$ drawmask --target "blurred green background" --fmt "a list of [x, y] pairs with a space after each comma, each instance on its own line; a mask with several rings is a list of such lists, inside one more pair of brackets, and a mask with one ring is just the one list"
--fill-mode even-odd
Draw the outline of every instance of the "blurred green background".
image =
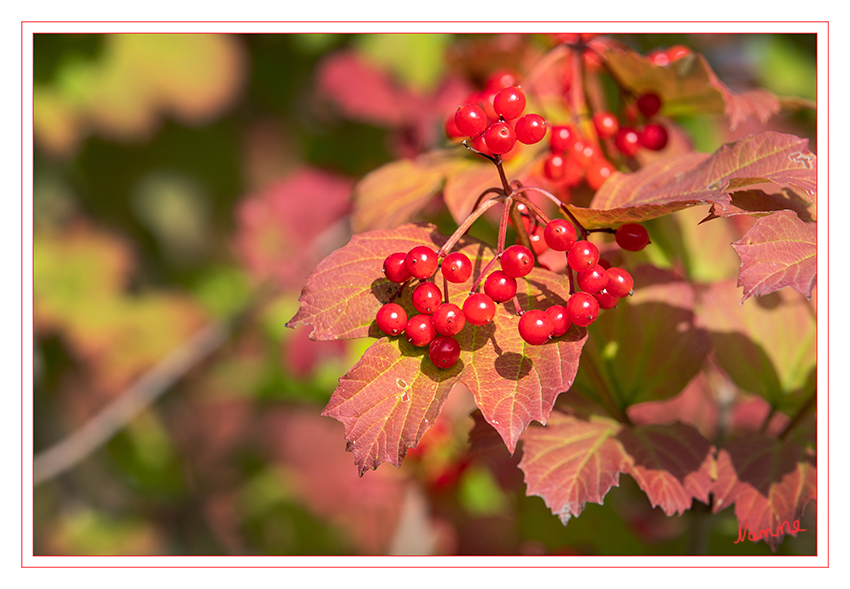
[[[319, 415], [337, 383], [370, 341], [310, 343], [304, 330], [285, 329], [306, 276], [319, 259], [349, 239], [349, 196], [352, 183], [381, 164], [444, 145], [443, 121], [468, 90], [496, 68], [520, 66], [515, 47], [544, 51], [553, 43], [547, 35], [115, 35], [35, 34], [34, 74], [35, 189], [34, 196], [35, 454], [71, 434], [207, 324], [231, 325], [225, 342], [203, 358], [160, 399], [79, 464], [35, 487], [35, 554], [687, 554], [698, 549], [717, 554], [768, 554], [764, 544], [733, 545], [738, 526], [730, 509], [711, 517], [700, 504], [684, 516], [669, 518], [653, 508], [630, 478], [564, 528], [538, 497], [525, 498], [522, 475], [504, 449], [472, 455], [467, 451], [472, 397], [456, 390], [438, 423], [398, 471], [387, 464], [359, 479], [339, 423]], [[643, 52], [680, 43], [702, 52], [732, 90], [763, 87], [780, 94], [815, 99], [815, 35], [619, 35], [615, 38]], [[680, 120], [700, 150], [712, 150], [731, 137], [717, 116]], [[808, 136], [816, 153], [815, 113], [803, 110], [775, 120], [776, 128]], [[812, 553], [814, 533], [781, 545], [780, 554]], [[452, 223], [444, 210], [428, 212], [442, 228]]]

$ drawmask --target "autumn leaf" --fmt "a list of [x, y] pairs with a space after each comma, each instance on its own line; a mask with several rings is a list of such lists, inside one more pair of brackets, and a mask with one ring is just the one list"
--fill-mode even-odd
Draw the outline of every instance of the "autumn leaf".
[[540, 495], [552, 511], [566, 524], [570, 518], [580, 515], [587, 501], [601, 504], [610, 488], [619, 484], [619, 474], [630, 474], [646, 494], [653, 506], [660, 506], [666, 514], [683, 513], [691, 507], [694, 497], [707, 504], [713, 476], [714, 452], [711, 444], [690, 426], [678, 423], [635, 427], [621, 423], [603, 414], [587, 415], [569, 414], [556, 410], [545, 427], [530, 427], [523, 436], [523, 456], [519, 466], [525, 474], [528, 495]]
[[[347, 422], [346, 436], [361, 472], [386, 460], [398, 465], [408, 447], [414, 446], [436, 416], [423, 410], [407, 415], [417, 403], [426, 403], [436, 412], [453, 383], [460, 382], [468, 387], [487, 422], [496, 429], [510, 452], [514, 452], [520, 435], [533, 419], [545, 424], [557, 396], [571, 387], [578, 367], [580, 353], [587, 336], [584, 328], [573, 327], [567, 334], [541, 346], [530, 346], [517, 335], [519, 318], [513, 302], [500, 305], [491, 324], [477, 327], [469, 324], [456, 337], [461, 349], [460, 359], [452, 369], [441, 371], [431, 365], [426, 349], [412, 348], [404, 338], [381, 338], [343, 379], [332, 397], [325, 414]], [[416, 245], [429, 245], [435, 249], [447, 240], [428, 225], [406, 225], [396, 230], [379, 230], [354, 236], [350, 243], [321, 262], [302, 291], [300, 310], [288, 325], [312, 324], [312, 339], [382, 336], [375, 325], [376, 311], [401, 288], [382, 277], [382, 260], [395, 251], [408, 251]], [[564, 277], [539, 268], [519, 280], [517, 299], [524, 310], [563, 303], [569, 296]], [[454, 248], [470, 257], [475, 271], [466, 283], [450, 286], [449, 300], [459, 305], [495, 252], [483, 243], [467, 237]], [[411, 310], [409, 288], [397, 300]], [[402, 400], [406, 391], [408, 400], [416, 400], [409, 411]]]
[[801, 296], [788, 290], [782, 290], [741, 305], [736, 290], [730, 281], [714, 284], [701, 293], [698, 307], [699, 325], [709, 332], [718, 362], [738, 387], [748, 392], [762, 396], [773, 406], [791, 414], [809, 397], [815, 393], [816, 385], [814, 379], [817, 360], [817, 329], [815, 305]]
[[635, 173], [614, 173], [597, 192], [589, 208], [567, 206], [582, 225], [588, 228], [610, 227], [629, 222], [640, 222], [672, 213], [698, 204], [714, 204], [727, 205], [731, 203], [730, 195], [735, 189], [762, 182], [769, 182], [782, 187], [795, 187], [810, 195], [817, 192], [817, 172], [816, 157], [808, 151], [806, 139], [774, 132], [763, 132], [723, 145], [713, 154], [690, 153], [674, 158], [653, 162]]
[[809, 298], [817, 277], [817, 224], [803, 222], [795, 212], [785, 210], [760, 218], [741, 240], [731, 244], [742, 261], [737, 285], [744, 288], [742, 302], [753, 296], [763, 296], [788, 286]]
[[735, 513], [744, 535], [760, 536], [775, 552], [787, 532], [796, 537], [795, 521], [799, 521], [807, 504], [816, 500], [817, 473], [814, 452], [798, 444], [756, 434], [732, 441], [719, 451], [717, 461], [717, 477], [712, 490], [715, 497], [714, 512], [718, 512], [735, 503]]
[[443, 151], [426, 154], [414, 160], [402, 160], [390, 163], [370, 173], [356, 184], [354, 190], [354, 208], [352, 216], [352, 229], [357, 232], [383, 228], [393, 228], [415, 219], [418, 213], [437, 195], [441, 192], [447, 176], [454, 174], [470, 166], [471, 162], [452, 151]]
[[769, 193], [759, 190], [750, 190], [738, 191], [731, 194], [731, 203], [725, 206], [716, 204], [711, 206], [709, 213], [700, 223], [720, 218], [727, 218], [741, 215], [758, 216], [766, 216], [775, 211], [790, 210], [794, 211], [801, 220], [807, 223], [815, 222], [816, 209], [795, 192], [784, 188], [780, 193]]

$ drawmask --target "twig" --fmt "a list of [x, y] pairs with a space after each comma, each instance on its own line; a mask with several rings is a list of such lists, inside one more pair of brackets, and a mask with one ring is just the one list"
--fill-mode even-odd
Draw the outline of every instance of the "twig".
[[207, 325], [166, 357], [116, 398], [83, 426], [58, 443], [35, 456], [33, 466], [33, 484], [37, 486], [72, 468], [121, 431], [132, 419], [166, 392], [190, 370], [214, 352], [227, 340], [233, 328], [234, 319], [216, 321]]

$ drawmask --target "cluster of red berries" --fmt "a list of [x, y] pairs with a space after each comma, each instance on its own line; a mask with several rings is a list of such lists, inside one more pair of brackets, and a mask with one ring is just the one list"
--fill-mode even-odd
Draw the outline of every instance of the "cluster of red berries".
[[675, 45], [665, 49], [658, 49], [652, 52], [647, 55], [648, 59], [656, 66], [666, 66], [691, 54], [691, 50], [687, 47], [682, 45]]
[[491, 156], [495, 155], [506, 156], [513, 153], [517, 142], [528, 145], [537, 143], [545, 136], [547, 128], [546, 121], [538, 114], [523, 114], [526, 106], [526, 97], [514, 78], [507, 73], [492, 77], [485, 90], [470, 96], [446, 122], [446, 132], [449, 137], [456, 138], [466, 137], [471, 139], [472, 147], [478, 151]]
[[661, 110], [662, 100], [657, 94], [650, 92], [638, 96], [635, 103], [636, 108], [644, 118], [646, 122], [642, 127], [623, 126], [618, 130], [614, 139], [615, 145], [619, 151], [628, 157], [633, 157], [642, 148], [658, 151], [666, 147], [668, 140], [668, 133], [664, 126], [654, 121], [653, 117]]
[[[420, 281], [411, 294], [412, 304], [418, 314], [410, 318], [402, 306], [392, 301], [384, 305], [377, 311], [376, 322], [382, 332], [389, 336], [404, 335], [411, 344], [418, 347], [429, 346], [429, 358], [435, 366], [446, 369], [455, 365], [460, 357], [460, 347], [455, 337], [467, 323], [477, 326], [487, 325], [494, 319], [497, 304], [512, 300], [517, 294], [517, 279], [528, 275], [534, 267], [535, 260], [531, 250], [521, 245], [513, 245], [504, 250], [499, 259], [501, 269], [491, 272], [483, 282], [483, 293], [470, 293], [461, 307], [448, 301], [448, 297], [431, 279], [439, 269], [447, 283], [464, 283], [472, 276], [472, 263], [466, 255], [460, 252], [449, 253], [440, 262], [437, 252], [427, 246], [417, 246], [406, 252], [394, 252], [383, 261], [383, 272], [389, 281], [404, 285], [414, 278]], [[519, 323], [519, 334], [528, 344], [541, 345], [551, 338], [563, 336], [572, 324], [587, 326], [597, 319], [600, 309], [612, 309], [619, 299], [630, 294], [634, 285], [632, 277], [624, 270], [600, 262], [598, 247], [586, 240], [578, 240], [575, 227], [564, 219], [549, 221], [543, 232], [546, 245], [553, 250], [566, 252], [568, 264], [577, 274], [578, 291], [571, 295], [566, 305], [553, 305], [545, 310], [530, 310], [522, 314]], [[637, 252], [649, 243], [648, 234], [640, 224], [627, 224], [616, 231], [616, 241], [624, 249]]]
[[[550, 149], [548, 157], [543, 161], [543, 172], [545, 177], [562, 183], [567, 186], [576, 186], [584, 178], [589, 186], [594, 190], [598, 190], [616, 168], [602, 154], [596, 145], [580, 135], [573, 125], [558, 125], [552, 127], [549, 144]], [[608, 113], [601, 112], [594, 115], [593, 119], [600, 138], [610, 137], [610, 128], [616, 133], [618, 120]]]

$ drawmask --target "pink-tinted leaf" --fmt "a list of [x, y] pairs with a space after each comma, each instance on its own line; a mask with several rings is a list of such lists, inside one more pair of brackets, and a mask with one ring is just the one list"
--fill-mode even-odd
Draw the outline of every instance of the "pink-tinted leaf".
[[530, 427], [523, 436], [523, 456], [519, 465], [525, 474], [528, 495], [536, 495], [542, 497], [551, 511], [558, 516], [565, 525], [571, 517], [580, 515], [587, 502], [602, 504], [605, 496], [612, 487], [619, 485], [619, 475], [627, 467], [627, 459], [616, 437], [622, 425], [610, 418], [598, 417], [584, 419], [554, 411], [545, 427]]
[[816, 350], [817, 336], [816, 310], [813, 302], [787, 289], [751, 301], [742, 305], [732, 282], [727, 281], [714, 284], [700, 295], [699, 324], [708, 330], [719, 364], [742, 390], [762, 396], [774, 407], [793, 414], [799, 404], [815, 393], [814, 377], [817, 360]]
[[370, 173], [357, 183], [354, 189], [354, 209], [352, 219], [352, 228], [356, 232], [382, 228], [393, 228], [414, 219], [419, 212], [441, 191], [447, 175], [455, 173], [471, 165], [467, 160], [457, 157], [458, 153], [448, 152], [433, 152], [412, 160], [401, 160], [386, 165]]
[[793, 210], [801, 220], [807, 223], [815, 221], [816, 210], [813, 206], [803, 200], [795, 191], [784, 189], [778, 193], [767, 193], [760, 190], [754, 190], [738, 191], [731, 194], [731, 203], [725, 206], [716, 204], [712, 205], [709, 214], [701, 223], [719, 218], [726, 218], [741, 215], [764, 216], [776, 211], [787, 210]]
[[731, 201], [730, 194], [734, 189], [761, 182], [770, 182], [783, 187], [796, 187], [810, 194], [816, 193], [817, 183], [816, 157], [807, 150], [807, 140], [774, 132], [763, 132], [722, 146], [713, 154], [690, 153], [668, 160], [657, 161], [632, 174], [614, 173], [596, 193], [589, 209], [569, 208], [585, 227], [597, 227], [651, 219], [698, 204], [716, 203], [727, 206]]
[[429, 361], [426, 348], [416, 349], [401, 337], [393, 341], [383, 337], [369, 348], [358, 363], [344, 376], [322, 415], [335, 418], [344, 424], [348, 448], [354, 455], [360, 474], [387, 461], [399, 467], [408, 447], [414, 446], [439, 414], [440, 409], [463, 367], [459, 364], [448, 370], [438, 369]]
[[752, 296], [762, 296], [786, 287], [790, 287], [805, 296], [810, 297], [817, 277], [817, 224], [803, 222], [794, 211], [778, 211], [766, 217], [759, 218], [743, 239], [731, 245], [741, 259], [741, 268], [737, 284], [744, 288], [742, 302]]
[[616, 309], [601, 312], [600, 317], [588, 328], [589, 338], [583, 352], [581, 367], [577, 377], [576, 387], [598, 402], [605, 397], [613, 398], [621, 408], [646, 401], [666, 399], [680, 392], [699, 371], [710, 349], [709, 333], [695, 325], [693, 287], [670, 273], [653, 267], [645, 266], [631, 272], [635, 279], [634, 295], [620, 300]]
[[714, 449], [709, 442], [692, 427], [679, 423], [664, 425], [652, 425], [635, 428], [623, 428], [617, 437], [630, 459], [626, 472], [632, 476], [647, 495], [653, 507], [660, 506], [668, 516], [677, 512], [681, 514], [690, 509], [694, 497], [708, 505], [713, 476], [714, 462]]
[[380, 334], [374, 324], [376, 313], [383, 304], [390, 302], [399, 286], [388, 281], [382, 274], [383, 263], [387, 256], [395, 252], [407, 252], [414, 247], [424, 245], [437, 249], [445, 242], [445, 238], [437, 233], [432, 226], [406, 225], [395, 230], [378, 230], [353, 236], [350, 242], [323, 260], [310, 275], [299, 299], [301, 305], [297, 313], [287, 325], [291, 327], [298, 325], [312, 325], [314, 329], [309, 337], [315, 340], [325, 340], [366, 337]]
[[329, 97], [340, 107], [344, 114], [350, 118], [378, 125], [394, 127], [409, 119], [412, 95], [405, 89], [394, 83], [387, 74], [352, 52], [338, 52], [328, 57], [319, 65], [317, 74], [318, 94]]
[[605, 59], [608, 67], [623, 86], [638, 94], [650, 91], [657, 93], [663, 99], [663, 113], [669, 115], [678, 115], [714, 113], [725, 113], [733, 130], [743, 121], [750, 116], [755, 116], [763, 123], [780, 110], [781, 104], [778, 97], [765, 90], [751, 90], [736, 94], [720, 81], [702, 55], [692, 54], [667, 66], [656, 66], [650, 59], [624, 47], [616, 47], [605, 52]]
[[758, 539], [764, 540], [774, 552], [787, 532], [796, 537], [800, 518], [807, 504], [817, 498], [816, 486], [817, 482], [815, 457], [813, 452], [795, 443], [755, 434], [731, 442], [718, 453], [717, 464], [717, 479], [712, 487], [715, 498], [714, 513], [735, 504], [735, 512], [743, 537], [754, 541]]
[[[243, 200], [239, 205], [237, 213], [238, 226], [235, 244], [238, 253], [251, 273], [259, 279], [273, 278], [282, 286], [296, 288], [303, 284], [303, 279], [324, 254], [322, 245], [316, 239], [350, 210], [349, 197], [353, 180], [315, 168], [304, 168], [294, 174]], [[305, 207], [305, 201], [321, 203], [321, 206]]]

